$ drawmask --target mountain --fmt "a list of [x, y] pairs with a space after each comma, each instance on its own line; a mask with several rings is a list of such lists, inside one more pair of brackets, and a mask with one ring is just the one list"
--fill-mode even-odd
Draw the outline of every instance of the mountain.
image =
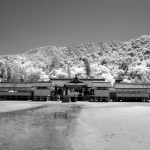
[[[66, 47], [45, 46], [33, 49], [22, 54], [10, 55], [1, 55], [0, 60], [1, 76], [5, 78], [9, 75], [12, 81], [16, 81], [23, 77], [25, 81], [33, 80], [37, 80], [40, 78], [42, 79], [50, 77], [57, 77], [62, 78], [73, 77], [77, 75], [82, 78], [90, 77], [94, 78], [98, 78], [103, 77], [107, 80], [112, 82], [116, 79], [123, 79], [123, 82], [149, 82], [150, 80], [150, 35], [144, 35], [136, 39], [133, 39], [127, 42], [116, 41], [106, 42], [99, 42], [95, 43], [93, 42], [82, 44], [78, 44]], [[87, 68], [89, 64], [90, 69], [88, 70], [90, 74], [87, 74]]]

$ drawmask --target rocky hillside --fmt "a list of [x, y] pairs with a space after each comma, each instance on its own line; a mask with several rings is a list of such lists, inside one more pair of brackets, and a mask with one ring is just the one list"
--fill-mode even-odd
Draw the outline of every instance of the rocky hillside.
[[53, 77], [62, 78], [73, 77], [77, 75], [82, 78], [86, 78], [88, 77], [95, 78], [99, 78], [103, 77], [107, 80], [112, 82], [116, 79], [123, 79], [123, 82], [150, 82], [150, 35], [144, 35], [136, 39], [133, 39], [127, 42], [115, 41], [109, 42], [89, 43], [74, 45], [66, 47], [58, 47], [48, 46], [36, 48], [21, 54], [2, 56], [0, 56], [0, 77], [6, 80], [17, 81], [21, 79], [26, 81], [43, 79]]

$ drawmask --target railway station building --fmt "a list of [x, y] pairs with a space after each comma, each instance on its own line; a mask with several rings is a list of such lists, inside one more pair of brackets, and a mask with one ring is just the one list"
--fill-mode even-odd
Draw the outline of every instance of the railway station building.
[[97, 101], [106, 102], [112, 100], [110, 101], [139, 102], [146, 101], [150, 100], [150, 84], [142, 83], [114, 83], [113, 86], [110, 82], [106, 82], [103, 78], [99, 79], [89, 78], [80, 79], [77, 77], [71, 79], [69, 78], [62, 79], [58, 78], [52, 78], [48, 81], [41, 81], [29, 83], [23, 82], [16, 83], [6, 82], [0, 82], [0, 100], [25, 100], [44, 101], [49, 100], [53, 101], [62, 100], [66, 97], [71, 97], [71, 99], [76, 99], [76, 101]]
[[[79, 101], [109, 101], [110, 97], [110, 88], [112, 88], [112, 86], [110, 82], [106, 82], [105, 79], [101, 78], [101, 79], [88, 78], [80, 79], [76, 77], [73, 79], [69, 79], [71, 78], [66, 79], [62, 79], [52, 78], [51, 80], [53, 89], [52, 91], [53, 93], [56, 89], [58, 92], [57, 94], [59, 94], [61, 98], [62, 98], [69, 93], [71, 95], [77, 94], [78, 100]], [[50, 94], [52, 95], [52, 96], [56, 94], [54, 93]], [[66, 92], [68, 93], [65, 93]]]
[[110, 90], [108, 89], [112, 88], [112, 86], [110, 82], [106, 82], [103, 78], [101, 79], [92, 79], [94, 78], [80, 79], [76, 77], [72, 79], [68, 78], [69, 79], [61, 79], [53, 78], [49, 80], [51, 81], [40, 81], [31, 83], [19, 82], [21, 83], [1, 82], [0, 83], [0, 100], [32, 100], [39, 101], [43, 100], [45, 101], [49, 98], [52, 100], [56, 101], [58, 97], [59, 96], [62, 100], [64, 96], [68, 95], [71, 97], [78, 97], [77, 100], [80, 101], [91, 101], [89, 100], [98, 101], [108, 101], [110, 98]]

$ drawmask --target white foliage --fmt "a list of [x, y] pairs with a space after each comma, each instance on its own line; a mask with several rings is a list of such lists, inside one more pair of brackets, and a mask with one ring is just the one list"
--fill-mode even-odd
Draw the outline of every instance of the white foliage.
[[45, 80], [43, 79], [48, 79], [49, 77], [49, 75], [46, 75], [45, 72], [42, 72], [40, 76], [40, 79]]
[[80, 77], [84, 77], [82, 78], [86, 77], [86, 73], [83, 67], [80, 67], [80, 68], [76, 66], [74, 66], [70, 68], [70, 71], [71, 77], [75, 77], [75, 75], [78, 75]]
[[142, 66], [131, 67], [128, 72], [129, 73], [142, 74], [144, 74], [148, 72], [148, 68], [142, 65]]
[[115, 82], [115, 81], [114, 77], [110, 74], [102, 74], [101, 78], [102, 76], [104, 78], [106, 82], [111, 82], [112, 86]]
[[42, 69], [31, 67], [26, 70], [27, 75], [38, 74], [40, 77], [42, 74]]
[[67, 78], [68, 76], [69, 75], [61, 70], [63, 69], [59, 69], [59, 71], [58, 69], [56, 73], [56, 77], [59, 77], [57, 78], [62, 77]]
[[25, 62], [23, 65], [22, 63], [22, 68], [27, 69], [30, 67], [33, 67], [33, 63], [30, 61]]
[[125, 79], [120, 83], [131, 83], [131, 81], [127, 79]]
[[91, 67], [91, 76], [96, 77], [94, 78], [99, 78], [102, 76], [100, 75], [106, 74], [110, 74], [110, 70], [105, 66], [96, 64], [93, 64], [89, 67]]
[[61, 68], [59, 69], [54, 69], [50, 72], [49, 76], [51, 77], [49, 78], [67, 78], [68, 76], [67, 72], [66, 74]]

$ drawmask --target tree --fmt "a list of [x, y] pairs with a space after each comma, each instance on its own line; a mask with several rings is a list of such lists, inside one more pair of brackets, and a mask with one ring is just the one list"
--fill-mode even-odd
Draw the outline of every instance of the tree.
[[42, 73], [42, 69], [31, 67], [27, 70], [26, 71], [26, 72], [28, 76], [28, 80], [31, 81], [38, 81], [40, 78]]
[[115, 81], [114, 77], [110, 74], [102, 74], [101, 78], [102, 76], [104, 78], [106, 82], [111, 82], [112, 86], [113, 85]]
[[71, 73], [71, 77], [75, 77], [76, 75], [81, 78], [85, 78], [86, 77], [86, 73], [83, 67], [80, 67], [74, 66], [70, 68], [71, 72], [70, 70]]
[[58, 70], [54, 68], [49, 74], [49, 77], [52, 78], [67, 78], [68, 76], [69, 75], [62, 70], [63, 69], [58, 69]]
[[148, 68], [143, 65], [141, 65], [139, 66], [133, 67], [129, 69], [128, 74], [130, 76], [131, 80], [131, 82], [137, 82], [135, 83], [139, 82], [137, 83], [144, 82], [149, 82], [150, 80], [149, 79], [150, 71], [147, 69]]
[[7, 81], [10, 81], [12, 76], [12, 72], [10, 66], [8, 64], [6, 70], [7, 68]]
[[120, 69], [125, 70], [129, 67], [128, 66], [127, 62], [123, 61], [119, 68]]
[[50, 69], [50, 73], [51, 72], [53, 68], [57, 68], [58, 62], [58, 58], [55, 56], [54, 55], [51, 61]]
[[96, 64], [92, 64], [91, 67], [91, 76], [95, 78], [101, 78], [103, 74], [110, 74], [110, 69], [109, 71], [108, 67], [101, 65], [99, 65], [95, 63]]
[[115, 76], [115, 79], [122, 79], [123, 80], [124, 79], [125, 71], [123, 70], [118, 70], [118, 71]]
[[0, 71], [1, 78], [5, 79], [6, 77], [6, 70], [4, 65], [2, 65]]
[[70, 68], [70, 63], [68, 63], [67, 74], [68, 72], [68, 77], [70, 78], [71, 77]]
[[20, 77], [20, 81], [23, 82], [24, 82], [24, 75], [21, 75]]
[[120, 71], [121, 69], [125, 71], [124, 74], [126, 74], [128, 70], [128, 63], [124, 61], [123, 61], [121, 65], [119, 67]]
[[87, 58], [82, 58], [83, 63], [84, 61], [86, 74], [89, 78], [90, 77], [91, 71], [89, 62]]
[[107, 60], [105, 59], [103, 59], [101, 63], [101, 65], [107, 65]]

